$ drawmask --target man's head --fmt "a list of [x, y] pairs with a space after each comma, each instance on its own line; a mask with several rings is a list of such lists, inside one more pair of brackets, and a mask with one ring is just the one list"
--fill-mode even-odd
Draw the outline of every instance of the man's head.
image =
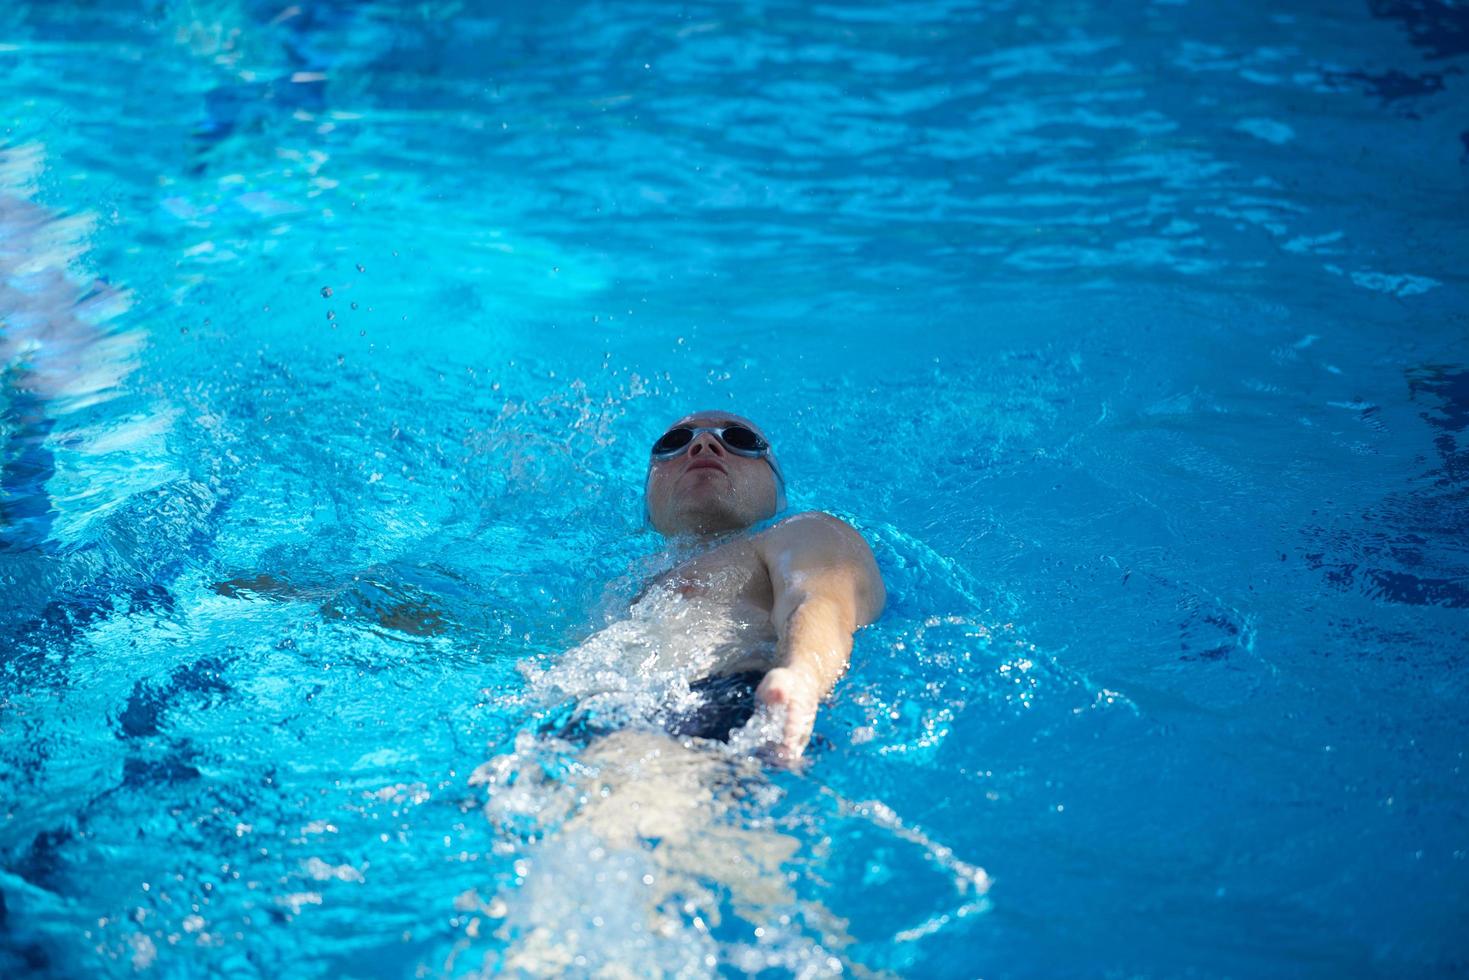
[[682, 534], [713, 534], [742, 529], [774, 515], [785, 507], [784, 481], [777, 462], [762, 432], [749, 420], [725, 411], [701, 411], [687, 416], [670, 425], [656, 442], [650, 461], [645, 496], [648, 517], [654, 528], [667, 537]]

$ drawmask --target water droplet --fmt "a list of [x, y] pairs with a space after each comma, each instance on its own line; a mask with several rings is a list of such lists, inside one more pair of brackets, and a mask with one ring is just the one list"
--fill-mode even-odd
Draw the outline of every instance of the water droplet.
[[349, 305], [352, 310], [356, 310], [360, 307], [356, 301], [352, 301]]
[[333, 320], [335, 317], [334, 311], [328, 310], [325, 317], [329, 320]]
[[365, 268], [362, 264], [358, 263], [355, 267], [358, 272], [361, 273], [365, 272]]
[[329, 298], [334, 294], [330, 286], [323, 286], [320, 291], [323, 298]]

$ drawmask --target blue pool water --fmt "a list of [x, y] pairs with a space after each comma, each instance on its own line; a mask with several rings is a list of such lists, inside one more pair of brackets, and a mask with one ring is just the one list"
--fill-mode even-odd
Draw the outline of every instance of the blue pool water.
[[[0, 656], [0, 973], [75, 976], [749, 975], [1056, 976], [1448, 975], [1469, 969], [1469, 670], [1469, 213], [1469, 16], [1461, 2], [849, 3], [512, 4], [249, 0], [11, 3], [0, 9]], [[861, 634], [804, 772], [765, 769], [737, 748], [695, 747], [692, 831], [618, 837], [585, 829], [606, 772], [598, 754], [548, 736], [579, 676], [566, 651], [659, 624], [617, 624], [658, 542], [640, 523], [646, 448], [673, 416], [712, 405], [759, 419], [782, 454], [794, 506], [844, 515], [871, 541], [891, 593], [886, 616]]]

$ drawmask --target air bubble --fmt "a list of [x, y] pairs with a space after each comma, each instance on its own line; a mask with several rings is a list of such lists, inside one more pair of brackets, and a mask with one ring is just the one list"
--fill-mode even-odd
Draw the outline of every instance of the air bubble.
[[330, 286], [323, 286], [320, 291], [322, 298], [329, 298], [334, 294]]

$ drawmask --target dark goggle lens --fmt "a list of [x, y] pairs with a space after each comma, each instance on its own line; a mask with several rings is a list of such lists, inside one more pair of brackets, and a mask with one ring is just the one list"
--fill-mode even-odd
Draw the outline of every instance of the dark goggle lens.
[[[759, 453], [767, 450], [768, 446], [758, 434], [747, 427], [739, 425], [732, 425], [716, 431], [725, 446], [736, 452]], [[694, 437], [696, 430], [690, 427], [677, 427], [664, 434], [652, 447], [652, 453], [656, 456], [676, 454], [688, 446]]]
[[666, 432], [654, 445], [651, 451], [656, 455], [678, 451], [688, 445], [694, 436], [691, 428], [679, 427]]
[[764, 448], [763, 440], [752, 430], [743, 426], [735, 425], [724, 429], [722, 435], [723, 442], [730, 448], [740, 451], [757, 451]]

